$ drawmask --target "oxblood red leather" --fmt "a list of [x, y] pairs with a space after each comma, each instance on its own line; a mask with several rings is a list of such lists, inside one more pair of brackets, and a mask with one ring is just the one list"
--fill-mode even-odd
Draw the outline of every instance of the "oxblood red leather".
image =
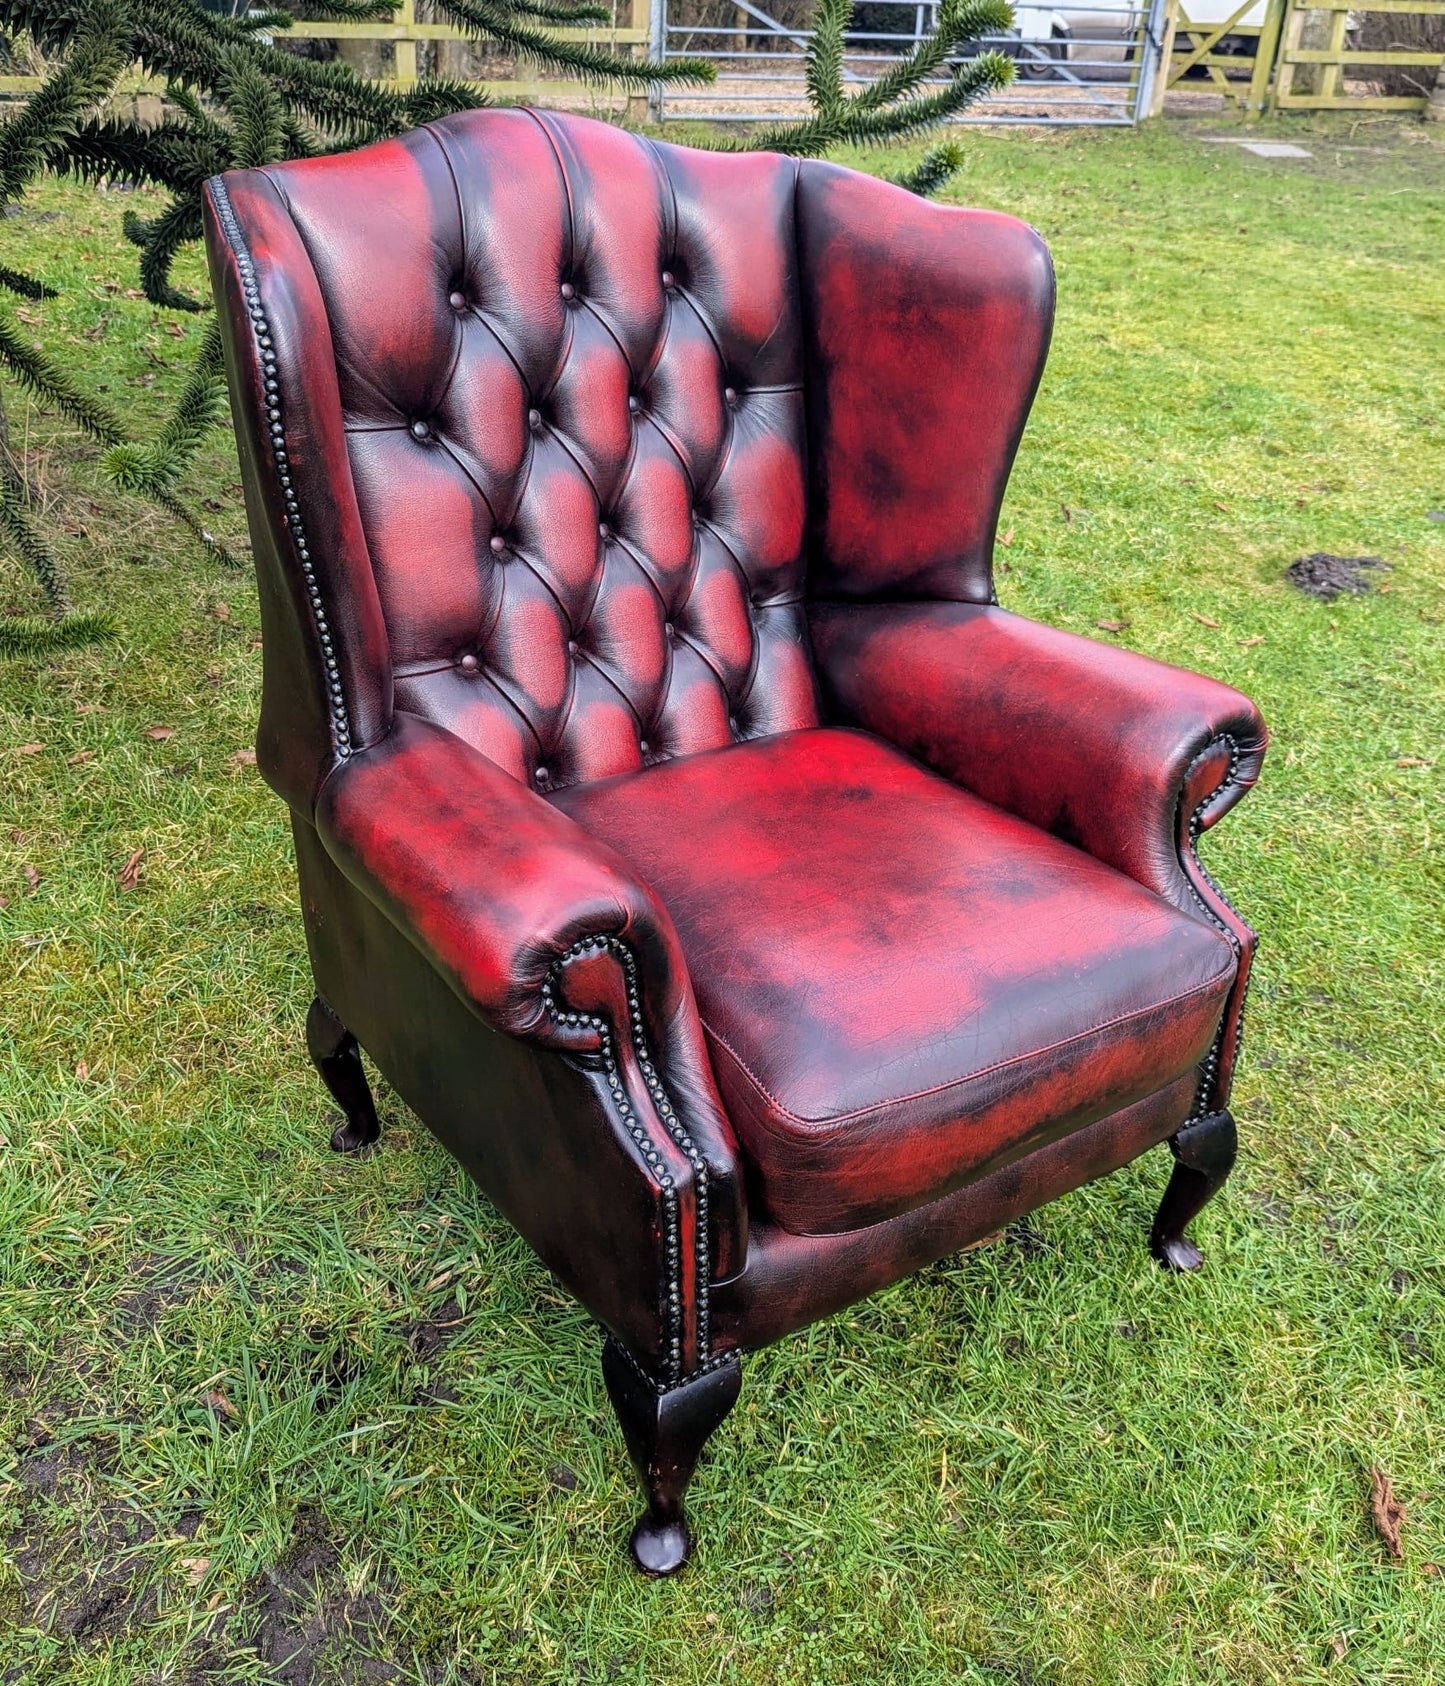
[[610, 850], [443, 727], [397, 710], [389, 736], [370, 753], [350, 759], [322, 786], [314, 825], [333, 861], [429, 958], [462, 999], [496, 1028], [570, 1053], [594, 1053], [600, 1045], [595, 1031], [561, 1022], [547, 1010], [541, 993], [550, 976], [559, 975], [566, 993], [568, 953], [585, 938], [602, 933], [622, 940], [638, 961], [648, 1031], [711, 1172], [714, 1257], [721, 1271], [744, 1257], [743, 1208], [735, 1140], [717, 1097], [686, 970], [671, 920], [648, 887]]
[[370, 566], [345, 563], [385, 620], [396, 705], [443, 723], [513, 775], [549, 788], [729, 741], [735, 731], [779, 731], [818, 719], [801, 611], [805, 506], [803, 376], [791, 161], [718, 156], [650, 145], [620, 130], [519, 110], [420, 128], [362, 152], [228, 179], [236, 215], [265, 234], [258, 265], [285, 264], [276, 291], [322, 302], [330, 334], [296, 350], [310, 378], [319, 365], [344, 454], [329, 435], [337, 503], [364, 535]]
[[779, 735], [564, 791], [555, 800], [653, 887], [674, 921], [697, 995], [722, 1094], [754, 1171], [767, 1217], [800, 1234], [855, 1229], [907, 1211], [1010, 1159], [1167, 1086], [1198, 1063], [1212, 1044], [1236, 963], [1221, 932], [1033, 827], [943, 781], [871, 736], [815, 729]]
[[1215, 1107], [1226, 1106], [1256, 937], [1200, 863], [1194, 844], [1255, 784], [1268, 740], [1262, 719], [1251, 701], [1218, 681], [993, 608], [957, 603], [812, 604], [810, 625], [833, 716], [872, 729], [984, 799], [1078, 846], [1216, 927], [1235, 950], [1238, 962], [1208, 1082], [1208, 1098]]
[[824, 164], [806, 164], [798, 172], [797, 215], [803, 282], [811, 484], [810, 596], [991, 599], [993, 535], [1006, 481], [1044, 363], [1053, 317], [1054, 279], [1047, 247], [1032, 227], [999, 213], [934, 205], [855, 172]]
[[1183, 1227], [1227, 1175], [1235, 1135], [1226, 1108], [1254, 936], [1197, 859], [1196, 840], [1257, 777], [1265, 731], [1248, 699], [1212, 682], [993, 608], [991, 550], [1001, 496], [1048, 346], [1054, 282], [1044, 242], [1011, 217], [939, 206], [829, 164], [687, 151], [584, 119], [517, 109], [464, 113], [356, 152], [235, 173], [208, 186], [207, 232], [260, 588], [265, 668], [258, 764], [290, 806], [317, 999], [307, 1023], [312, 1057], [347, 1116], [343, 1147], [375, 1134], [355, 1038], [619, 1345], [605, 1372], [652, 1504], [638, 1560], [665, 1570], [686, 1556], [679, 1498], [705, 1435], [735, 1394], [730, 1355], [808, 1321], [1169, 1138], [1179, 1159], [1151, 1243], [1166, 1263], [1198, 1262]]

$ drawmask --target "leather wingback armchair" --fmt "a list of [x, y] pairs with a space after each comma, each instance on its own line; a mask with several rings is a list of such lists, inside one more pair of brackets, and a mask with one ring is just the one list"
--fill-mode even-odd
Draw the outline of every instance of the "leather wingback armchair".
[[1050, 259], [1037, 233], [1003, 214], [943, 207], [827, 163], [688, 151], [582, 118], [497, 109], [445, 119], [355, 153], [230, 174], [209, 184], [208, 244], [226, 351], [265, 633], [259, 768], [290, 809], [316, 996], [307, 1024], [310, 1053], [344, 1114], [332, 1145], [355, 1150], [379, 1133], [358, 1044], [605, 1330], [603, 1373], [648, 1500], [631, 1545], [644, 1570], [672, 1572], [690, 1549], [682, 1496], [706, 1439], [737, 1398], [740, 1353], [800, 1328], [1167, 1140], [1176, 1160], [1151, 1241], [1176, 1269], [1200, 1262], [1184, 1227], [1227, 1176], [1236, 1146], [1228, 1100], [1254, 936], [1196, 857], [1196, 841], [1257, 778], [1266, 734], [1252, 703], [1225, 685], [1007, 613], [993, 595], [991, 552], [1005, 482], [1044, 361], [1054, 303]]

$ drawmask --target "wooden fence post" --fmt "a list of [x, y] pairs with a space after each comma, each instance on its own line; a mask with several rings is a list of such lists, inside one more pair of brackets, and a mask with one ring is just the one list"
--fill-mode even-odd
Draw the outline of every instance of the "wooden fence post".
[[1143, 114], [1146, 118], [1158, 117], [1163, 112], [1165, 96], [1169, 83], [1176, 34], [1179, 22], [1181, 0], [1167, 0], [1162, 32], [1162, 41], [1155, 78], [1150, 89], [1148, 108]]
[[1425, 121], [1437, 122], [1445, 124], [1445, 62], [1441, 63], [1434, 88], [1428, 100], [1423, 116]]
[[[417, 45], [415, 39], [398, 39], [393, 42], [394, 62], [393, 76], [401, 88], [408, 89], [414, 86], [418, 78]], [[410, 30], [416, 23], [415, 0], [401, 0], [401, 4], [392, 15], [392, 21]]]
[[1246, 108], [1248, 115], [1257, 117], [1264, 111], [1274, 75], [1288, 0], [1269, 0], [1256, 47], [1256, 53]]
[[1269, 109], [1276, 110], [1280, 101], [1292, 92], [1295, 67], [1288, 55], [1299, 48], [1301, 35], [1307, 14], [1290, 0], [1286, 0], [1285, 18], [1282, 31], [1281, 48], [1272, 91], [1269, 97]]

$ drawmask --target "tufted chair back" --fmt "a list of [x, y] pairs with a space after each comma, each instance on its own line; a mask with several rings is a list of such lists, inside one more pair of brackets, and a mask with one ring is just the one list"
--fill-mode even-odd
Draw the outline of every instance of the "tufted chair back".
[[541, 789], [636, 769], [648, 761], [817, 721], [801, 611], [805, 473], [799, 293], [793, 229], [793, 163], [779, 158], [735, 158], [659, 146], [609, 126], [514, 109], [415, 130], [357, 156], [289, 165], [273, 178], [311, 263], [330, 334], [345, 456], [390, 657], [395, 704], [445, 725], [516, 776]]
[[[853, 173], [764, 154], [732, 156], [667, 146], [588, 119], [516, 109], [461, 114], [354, 153], [238, 173], [209, 185], [211, 265], [225, 329], [266, 626], [266, 686], [258, 748], [267, 779], [305, 813], [333, 761], [386, 734], [395, 707], [442, 724], [517, 778], [543, 792], [720, 745], [818, 723], [819, 703], [805, 619], [805, 548], [814, 533], [814, 582], [829, 595], [926, 594], [987, 601], [992, 520], [1026, 404], [1002, 403], [999, 359], [1042, 362], [1048, 280], [1041, 244], [1010, 219], [940, 208]], [[948, 294], [975, 289], [978, 318], [920, 322], [933, 263]], [[938, 393], [937, 356], [968, 357], [969, 378]], [[958, 218], [987, 221], [961, 269]], [[911, 295], [889, 298], [901, 257]]]

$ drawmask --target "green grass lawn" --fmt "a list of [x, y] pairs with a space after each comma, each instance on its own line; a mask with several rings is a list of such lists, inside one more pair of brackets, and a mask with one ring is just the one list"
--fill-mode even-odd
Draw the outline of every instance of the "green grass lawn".
[[[1445, 525], [1426, 516], [1445, 507], [1445, 136], [1391, 123], [1296, 123], [1315, 157], [1286, 165], [1199, 138], [1234, 131], [1218, 118], [1134, 132], [975, 134], [957, 197], [1024, 215], [1053, 242], [1061, 282], [1055, 346], [1004, 515], [999, 584], [1007, 606], [1221, 676], [1257, 697], [1275, 733], [1262, 787], [1208, 840], [1209, 861], [1263, 937], [1236, 1103], [1244, 1151], [1234, 1179], [1196, 1226], [1209, 1263], [1192, 1279], [1167, 1278], [1143, 1246], [1167, 1153], [1059, 1202], [1013, 1230], [747, 1362], [744, 1396], [693, 1487], [699, 1555], [675, 1584], [637, 1579], [622, 1548], [637, 1500], [596, 1369], [597, 1335], [416, 1122], [386, 1094], [381, 1148], [358, 1162], [327, 1152], [328, 1104], [305, 1059], [300, 1028], [310, 993], [283, 811], [245, 759], [258, 703], [257, 601], [248, 575], [209, 563], [159, 516], [102, 489], [95, 454], [18, 406], [11, 425], [34, 444], [80, 607], [114, 612], [117, 641], [0, 669], [0, 1682], [288, 1682], [961, 1682], [986, 1686], [1189, 1686], [1209, 1682], [1445, 1682], [1445, 804]], [[2, 227], [7, 262], [33, 262], [66, 293], [26, 315], [143, 429], [156, 425], [187, 344], [137, 296], [117, 198], [50, 189]], [[1385, 559], [1380, 590], [1322, 605], [1282, 581], [1290, 560], [1317, 550]], [[243, 526], [233, 461], [220, 438], [189, 490], [210, 525], [239, 542]], [[1402, 1562], [1391, 1561], [1369, 1521], [1370, 1467], [1387, 1470], [1407, 1511]], [[0, 608], [36, 606], [21, 573], [2, 564]]]

